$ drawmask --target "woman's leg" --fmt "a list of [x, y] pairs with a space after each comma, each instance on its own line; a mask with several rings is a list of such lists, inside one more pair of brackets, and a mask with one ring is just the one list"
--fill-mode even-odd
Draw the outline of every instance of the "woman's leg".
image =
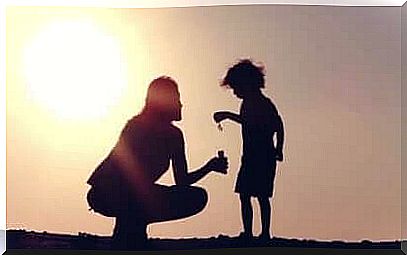
[[113, 248], [118, 249], [143, 249], [147, 243], [147, 235], [146, 233], [147, 225], [151, 223], [168, 221], [185, 218], [196, 214], [204, 209], [208, 201], [208, 196], [206, 191], [202, 188], [191, 186], [173, 186], [155, 185], [151, 188], [149, 197], [140, 197], [130, 196], [125, 199], [122, 196], [121, 201], [125, 201], [121, 206], [121, 213], [116, 216], [116, 222], [113, 237]]
[[136, 218], [138, 217], [123, 215], [116, 217], [115, 223], [115, 227], [113, 231], [113, 237], [112, 248], [120, 250], [127, 250], [142, 249], [146, 247], [147, 241], [147, 234], [146, 232], [147, 224], [142, 220]]
[[259, 205], [260, 205], [261, 215], [262, 230], [261, 237], [263, 239], [270, 239], [270, 228], [271, 212], [271, 208], [270, 201], [268, 197], [258, 197]]
[[113, 232], [113, 239], [112, 248], [120, 250], [140, 250], [145, 248], [147, 243], [147, 224], [144, 215], [142, 200], [138, 197], [133, 195], [129, 190], [122, 188], [120, 192], [120, 196], [115, 200], [115, 226]]
[[161, 185], [155, 185], [155, 190], [153, 193], [154, 202], [147, 212], [146, 215], [146, 219], [147, 223], [161, 222], [185, 218], [199, 213], [204, 209], [208, 201], [208, 196], [206, 191], [202, 188], [191, 186], [179, 186], [175, 185], [170, 187]]
[[242, 222], [243, 220], [244, 233], [245, 237], [249, 237], [249, 238], [253, 236], [252, 230], [253, 222], [253, 212], [250, 195], [244, 194], [240, 194], [241, 210]]

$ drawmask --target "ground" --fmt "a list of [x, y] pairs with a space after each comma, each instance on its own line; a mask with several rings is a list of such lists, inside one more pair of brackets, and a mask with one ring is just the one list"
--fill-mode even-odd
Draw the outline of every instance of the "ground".
[[[251, 243], [243, 242], [236, 237], [232, 237], [221, 235], [216, 237], [206, 238], [172, 239], [163, 239], [153, 238], [149, 239], [151, 250], [185, 250], [206, 249], [229, 248], [258, 247], [276, 247], [299, 248], [322, 248], [347, 249], [365, 249], [400, 250], [401, 245], [400, 241], [386, 242], [372, 242], [367, 240], [360, 242], [345, 242], [341, 241], [323, 242], [312, 240], [287, 239], [275, 237], [266, 242], [260, 242], [258, 239]], [[106, 250], [110, 249], [111, 238], [107, 236], [101, 236], [85, 233], [78, 233], [78, 235], [68, 235], [43, 232], [38, 232], [22, 230], [7, 230], [6, 236], [7, 244], [7, 250], [12, 249], [63, 249], [86, 250]]]

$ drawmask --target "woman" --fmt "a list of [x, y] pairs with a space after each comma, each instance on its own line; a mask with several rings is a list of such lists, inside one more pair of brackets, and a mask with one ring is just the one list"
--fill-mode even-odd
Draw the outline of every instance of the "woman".
[[[113, 248], [126, 249], [143, 248], [147, 241], [146, 227], [151, 223], [179, 219], [194, 215], [203, 210], [208, 200], [207, 192], [202, 188], [190, 186], [204, 177], [212, 171], [219, 172], [225, 174], [228, 167], [227, 159], [223, 157], [214, 157], [198, 170], [188, 173], [183, 135], [182, 131], [171, 123], [181, 120], [181, 107], [180, 96], [177, 83], [169, 77], [159, 77], [151, 82], [148, 89], [145, 106], [141, 113], [129, 120], [122, 131], [118, 142], [106, 159], [98, 166], [87, 182], [92, 186], [87, 195], [88, 203], [93, 210], [106, 216], [116, 218], [113, 234]], [[176, 185], [172, 186], [165, 186], [154, 183], [169, 169], [170, 160]]]

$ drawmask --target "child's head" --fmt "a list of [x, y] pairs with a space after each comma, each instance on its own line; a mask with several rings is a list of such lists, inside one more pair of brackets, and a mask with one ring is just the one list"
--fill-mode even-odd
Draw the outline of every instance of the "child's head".
[[264, 67], [255, 65], [250, 59], [243, 59], [229, 69], [220, 86], [227, 86], [233, 89], [235, 95], [240, 98], [243, 98], [248, 95], [258, 91], [265, 86], [265, 80]]

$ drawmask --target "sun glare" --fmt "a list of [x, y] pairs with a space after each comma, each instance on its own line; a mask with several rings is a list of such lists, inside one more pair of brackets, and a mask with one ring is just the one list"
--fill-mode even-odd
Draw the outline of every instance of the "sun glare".
[[25, 49], [23, 57], [25, 80], [29, 97], [45, 107], [59, 118], [70, 119], [81, 119], [98, 118], [104, 116], [120, 97], [126, 84], [126, 67], [121, 54], [118, 40], [100, 29], [94, 23], [82, 21], [61, 21], [52, 23], [44, 27], [30, 42]]

